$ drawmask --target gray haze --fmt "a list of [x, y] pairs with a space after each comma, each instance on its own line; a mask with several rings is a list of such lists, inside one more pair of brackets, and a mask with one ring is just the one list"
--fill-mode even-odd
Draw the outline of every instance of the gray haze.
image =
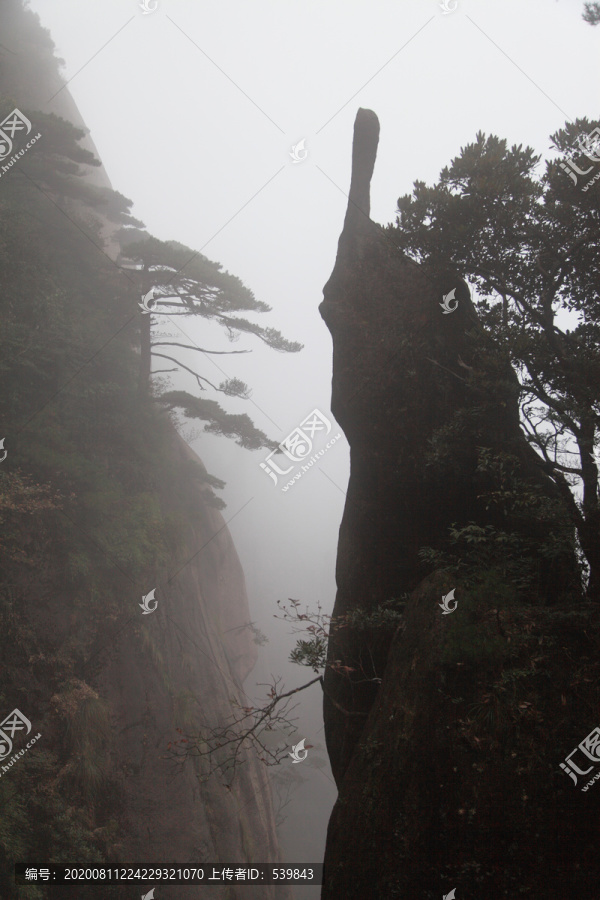
[[[90, 131], [114, 188], [134, 201], [133, 212], [157, 238], [179, 240], [222, 264], [274, 310], [255, 319], [306, 345], [299, 355], [278, 354], [248, 336], [231, 348], [220, 330], [201, 320], [175, 319], [194, 342], [215, 349], [253, 349], [252, 355], [216, 358], [227, 376], [239, 376], [253, 388], [252, 401], [224, 400], [229, 412], [248, 412], [258, 427], [280, 441], [316, 407], [330, 417], [331, 340], [317, 310], [333, 264], [347, 200], [353, 122], [358, 106], [374, 109], [381, 120], [381, 141], [372, 187], [371, 218], [384, 224], [394, 219], [397, 197], [410, 191], [415, 179], [431, 182], [479, 129], [549, 154], [549, 136], [570, 118], [598, 115], [599, 33], [581, 21], [582, 0], [458, 0], [456, 11], [444, 16], [437, 0], [306, 0], [302, 3], [280, 0], [158, 0], [157, 11], [144, 16], [137, 0], [30, 0], [66, 62], [65, 78]], [[273, 618], [277, 600], [291, 597], [332, 610], [335, 589], [334, 572], [337, 537], [349, 467], [347, 442], [342, 438], [287, 494], [278, 490], [259, 466], [267, 452], [246, 452], [223, 438], [192, 434], [203, 426], [183, 422], [183, 431], [212, 474], [226, 481], [226, 517], [244, 567], [254, 622], [270, 639], [245, 687], [251, 696], [261, 696], [254, 684], [280, 673], [288, 689], [302, 684], [313, 674], [286, 661], [295, 640], [286, 624]], [[336, 793], [329, 769], [319, 770], [307, 764], [295, 766], [307, 781], [297, 791], [281, 836], [288, 861], [321, 861], [327, 820]], [[298, 695], [298, 738], [324, 748], [319, 686]], [[209, 359], [190, 353], [180, 359], [220, 382], [223, 376]], [[195, 380], [186, 373], [172, 377], [173, 386], [197, 393]], [[309, 157], [295, 164], [288, 152], [304, 138]], [[318, 890], [306, 888], [296, 896], [318, 897]]]

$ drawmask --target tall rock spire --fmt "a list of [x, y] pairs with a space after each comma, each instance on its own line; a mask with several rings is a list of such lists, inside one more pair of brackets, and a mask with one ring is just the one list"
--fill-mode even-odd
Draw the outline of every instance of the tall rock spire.
[[[452, 820], [457, 842], [453, 849], [439, 850], [439, 871], [431, 875], [430, 846], [446, 847], [447, 810], [459, 808], [455, 772], [460, 768], [472, 797], [487, 795], [480, 821], [504, 816], [504, 797], [494, 795], [493, 779], [474, 773], [470, 757], [463, 763], [461, 738], [456, 736], [454, 708], [447, 695], [484, 708], [486, 695], [473, 668], [461, 682], [469, 660], [459, 654], [456, 667], [445, 663], [448, 641], [464, 641], [495, 673], [492, 649], [500, 646], [508, 661], [513, 647], [498, 625], [502, 605], [526, 604], [526, 615], [578, 590], [576, 559], [563, 525], [556, 486], [540, 469], [538, 457], [523, 437], [519, 421], [519, 383], [508, 358], [480, 325], [467, 285], [449, 265], [443, 272], [429, 272], [396, 249], [391, 235], [369, 219], [369, 192], [380, 127], [374, 112], [359, 109], [354, 130], [352, 185], [334, 270], [326, 286], [320, 311], [333, 337], [332, 410], [351, 446], [351, 472], [339, 537], [336, 572], [337, 590], [323, 681], [325, 733], [329, 757], [339, 793], [328, 830], [322, 900], [443, 895], [438, 882], [442, 871], [459, 875], [464, 820]], [[464, 597], [459, 581], [424, 580], [419, 549], [452, 550], [449, 533], [453, 523], [459, 529], [472, 527], [519, 542], [520, 562], [530, 579], [526, 591], [500, 580], [471, 598], [473, 615], [490, 624], [473, 626], [466, 603], [445, 622], [438, 601], [454, 587]], [[510, 461], [521, 496], [545, 498], [544, 516], [538, 518], [535, 504], [509, 512], [493, 499], [503, 496], [511, 482], [490, 460]], [[469, 829], [469, 841], [488, 840], [489, 873], [498, 872], [511, 853], [510, 813], [505, 819], [501, 850], [475, 822]], [[384, 618], [391, 605], [404, 596], [406, 603], [400, 628]], [[453, 290], [459, 306], [448, 316], [439, 306]], [[540, 553], [551, 533], [562, 537], [548, 556]], [[516, 760], [509, 774], [516, 783], [523, 777]], [[520, 835], [532, 829], [524, 816]], [[454, 676], [454, 695], [447, 687]]]
[[344, 226], [344, 231], [350, 228], [361, 227], [370, 217], [370, 182], [373, 174], [379, 139], [380, 126], [377, 115], [372, 110], [360, 108], [355, 119], [352, 158], [352, 172], [348, 206]]

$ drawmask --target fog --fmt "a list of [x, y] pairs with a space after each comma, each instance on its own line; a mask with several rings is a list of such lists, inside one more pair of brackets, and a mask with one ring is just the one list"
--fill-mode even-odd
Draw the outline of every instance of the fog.
[[[255, 320], [305, 344], [300, 354], [278, 354], [248, 334], [230, 347], [221, 330], [197, 319], [174, 320], [162, 329], [216, 350], [251, 349], [251, 354], [202, 359], [203, 370], [211, 380], [238, 376], [253, 389], [250, 401], [232, 398], [220, 401], [230, 413], [246, 412], [273, 440], [282, 440], [316, 408], [331, 420], [333, 436], [340, 431], [330, 412], [331, 339], [317, 309], [335, 258], [349, 187], [353, 120], [358, 106], [373, 109], [381, 121], [381, 136], [371, 195], [371, 218], [383, 224], [394, 220], [397, 197], [410, 192], [416, 179], [434, 183], [440, 171], [480, 129], [549, 155], [549, 136], [566, 122], [597, 110], [598, 34], [581, 20], [581, 0], [451, 0], [455, 10], [445, 15], [438, 0], [292, 2], [159, 0], [156, 10], [145, 15], [137, 0], [30, 0], [65, 61], [64, 74], [114, 188], [134, 201], [133, 213], [156, 238], [181, 242], [221, 263], [273, 309]], [[295, 641], [288, 624], [275, 618], [277, 600], [296, 599], [330, 613], [334, 601], [336, 544], [349, 470], [348, 446], [343, 436], [285, 493], [260, 466], [268, 451], [250, 452], [221, 437], [203, 434], [197, 422], [181, 422], [184, 435], [212, 474], [226, 482], [224, 512], [245, 572], [253, 622], [269, 639], [245, 688], [255, 700], [265, 695], [257, 684], [279, 675], [289, 690], [315, 676], [287, 660]], [[286, 861], [321, 862], [328, 816], [337, 793], [328, 767], [318, 768], [307, 763], [297, 768], [305, 781], [296, 791], [280, 834]], [[316, 685], [297, 695], [297, 737], [314, 746], [311, 755], [325, 760], [320, 687]], [[194, 377], [182, 372], [169, 378], [172, 386], [197, 393]], [[303, 140], [307, 156], [295, 162], [290, 151]], [[181, 352], [181, 361], [197, 366], [196, 354]], [[318, 889], [306, 888], [296, 896], [319, 897]], [[315, 436], [315, 451], [324, 448], [325, 438]]]

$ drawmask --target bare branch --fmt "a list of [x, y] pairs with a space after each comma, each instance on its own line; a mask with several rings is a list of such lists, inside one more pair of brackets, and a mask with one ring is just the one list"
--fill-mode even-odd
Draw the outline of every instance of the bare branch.
[[[260, 709], [252, 707], [240, 707], [244, 715], [229, 723], [215, 728], [206, 727], [202, 734], [189, 737], [183, 737], [169, 744], [167, 750], [171, 759], [181, 765], [190, 757], [208, 758], [211, 770], [200, 778], [205, 781], [218, 768], [224, 776], [228, 772], [233, 780], [238, 765], [242, 762], [242, 750], [253, 747], [263, 754], [260, 759], [268, 765], [278, 765], [286, 751], [272, 750], [260, 738], [264, 731], [273, 731], [277, 726], [289, 728], [294, 727], [288, 717], [287, 704], [292, 696], [321, 680], [321, 675], [301, 686], [279, 694], [276, 689], [280, 679], [275, 679], [269, 690], [270, 701]], [[224, 749], [228, 755], [220, 764], [218, 757]], [[253, 718], [253, 724], [249, 726], [244, 724], [249, 718]], [[284, 702], [283, 710], [276, 710]]]
[[178, 342], [171, 342], [157, 341], [151, 343], [151, 347], [158, 346], [177, 346], [186, 349], [194, 350], [213, 355], [228, 355], [249, 353], [253, 351], [249, 350], [233, 351], [214, 351], [190, 345], [185, 345]]
[[556, 448], [556, 431], [554, 437], [555, 442], [554, 451], [554, 459], [550, 458], [547, 452], [547, 444], [553, 439], [551, 435], [544, 436], [540, 435], [537, 428], [530, 415], [527, 405], [522, 405], [522, 413], [530, 429], [530, 436], [535, 446], [539, 448], [543, 455], [543, 459], [548, 465], [567, 473], [576, 475], [581, 477], [582, 473], [581, 469], [565, 466], [556, 459], [557, 446]]

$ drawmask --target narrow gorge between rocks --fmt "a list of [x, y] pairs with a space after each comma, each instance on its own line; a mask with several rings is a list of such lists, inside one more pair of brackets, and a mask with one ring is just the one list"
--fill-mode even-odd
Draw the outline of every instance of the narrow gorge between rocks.
[[0, 10], [0, 900], [197, 900], [599, 900], [600, 885], [600, 119], [583, 115], [596, 101], [600, 3], [466, 0], [306, 4], [140, 0], [1, 0]]

